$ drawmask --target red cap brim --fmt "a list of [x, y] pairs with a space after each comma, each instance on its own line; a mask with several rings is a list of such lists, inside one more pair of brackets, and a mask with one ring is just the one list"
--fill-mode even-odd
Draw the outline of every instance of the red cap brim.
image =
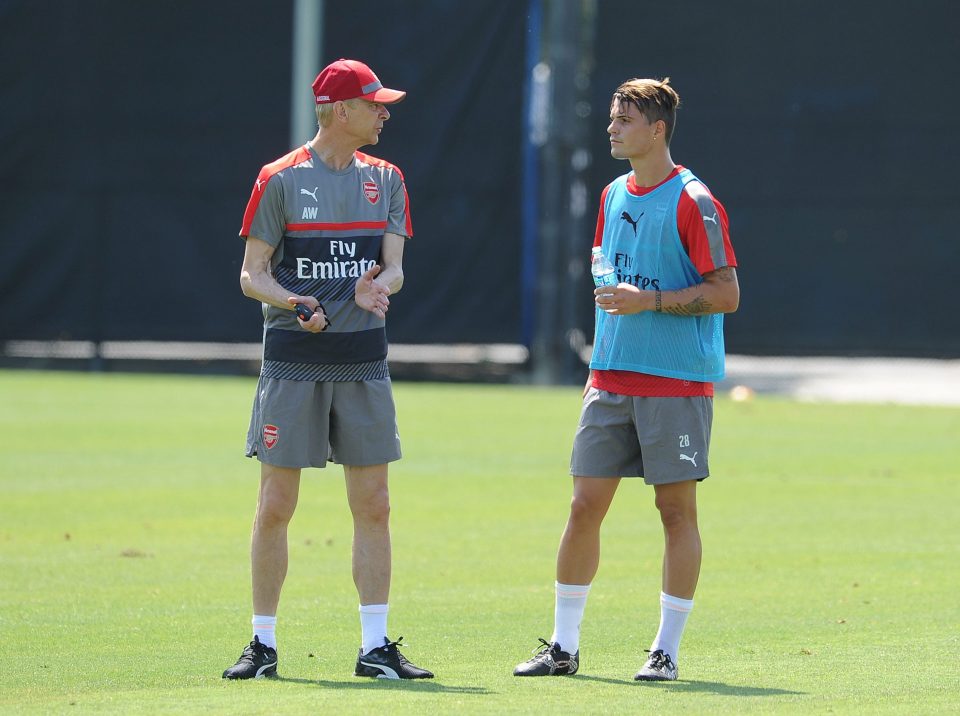
[[405, 91], [401, 91], [385, 88], [381, 88], [363, 96], [360, 98], [370, 101], [385, 104], [391, 104], [399, 102], [404, 99], [407, 93]]

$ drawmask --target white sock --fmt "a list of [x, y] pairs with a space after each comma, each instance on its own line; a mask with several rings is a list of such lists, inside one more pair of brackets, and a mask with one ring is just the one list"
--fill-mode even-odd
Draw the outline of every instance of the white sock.
[[276, 649], [277, 644], [276, 640], [275, 629], [277, 620], [276, 616], [267, 616], [254, 614], [252, 618], [253, 631], [253, 635], [257, 637], [260, 643], [271, 648]]
[[672, 658], [674, 665], [678, 663], [679, 644], [690, 612], [693, 607], [693, 600], [688, 600], [672, 596], [662, 592], [660, 596], [661, 610], [661, 618], [659, 630], [650, 648], [651, 652], [661, 650]]
[[360, 605], [359, 609], [360, 615], [362, 635], [362, 651], [365, 655], [372, 649], [384, 646], [387, 634], [388, 604], [372, 604], [370, 605]]
[[569, 585], [556, 582], [555, 587], [556, 592], [555, 611], [555, 626], [551, 641], [560, 645], [561, 650], [573, 654], [579, 650], [580, 627], [587, 599], [591, 585]]

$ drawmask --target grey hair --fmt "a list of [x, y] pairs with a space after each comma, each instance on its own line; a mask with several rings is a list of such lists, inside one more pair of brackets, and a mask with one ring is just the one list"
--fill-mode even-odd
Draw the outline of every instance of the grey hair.
[[[335, 101], [329, 103], [317, 104], [315, 109], [319, 129], [327, 127], [332, 123]], [[343, 102], [352, 109], [356, 106], [356, 100], [350, 99]]]

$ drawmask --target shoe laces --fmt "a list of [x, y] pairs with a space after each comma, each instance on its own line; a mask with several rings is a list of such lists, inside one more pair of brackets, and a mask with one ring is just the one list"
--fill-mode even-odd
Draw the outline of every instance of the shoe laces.
[[392, 648], [396, 653], [399, 660], [401, 664], [408, 664], [410, 663], [403, 655], [399, 650], [399, 646], [404, 636], [400, 636], [396, 641], [387, 641], [383, 648], [388, 650]]
[[554, 644], [542, 638], [537, 638], [540, 644], [531, 651], [538, 657], [549, 656], [552, 660], [552, 655]]
[[246, 659], [251, 661], [258, 655], [266, 656], [269, 648], [260, 642], [257, 636], [249, 643], [242, 653], [241, 659]]
[[651, 668], [658, 669], [668, 668], [672, 667], [672, 660], [670, 656], [661, 650], [659, 649], [651, 653], [650, 650], [644, 650], [648, 653], [650, 653], [649, 664]]

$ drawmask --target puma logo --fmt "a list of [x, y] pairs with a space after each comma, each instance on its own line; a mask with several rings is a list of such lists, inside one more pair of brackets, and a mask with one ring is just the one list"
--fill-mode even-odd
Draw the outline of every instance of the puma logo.
[[316, 186], [312, 192], [304, 188], [300, 188], [300, 195], [308, 195], [310, 196], [315, 200], [313, 201], [318, 202], [316, 194], [318, 188]]
[[702, 217], [704, 222], [710, 221], [716, 225], [718, 225], [717, 217], [717, 213], [715, 211], [714, 213], [711, 217], [710, 215], [709, 217], [705, 215]]
[[633, 227], [635, 236], [637, 235], [638, 225], [639, 219], [645, 214], [642, 211], [635, 221], [627, 211], [623, 211], [620, 217], [623, 220], [629, 223]]
[[691, 457], [681, 453], [679, 457], [682, 462], [683, 460], [690, 461], [694, 467], [697, 467], [696, 460], [697, 454], [698, 456], [698, 451], [694, 453], [692, 457]]
[[555, 674], [559, 672], [562, 674], [574, 674], [578, 669], [578, 663], [574, 655], [570, 655], [569, 659], [561, 660], [550, 658], [551, 663], [550, 670], [551, 675]]

